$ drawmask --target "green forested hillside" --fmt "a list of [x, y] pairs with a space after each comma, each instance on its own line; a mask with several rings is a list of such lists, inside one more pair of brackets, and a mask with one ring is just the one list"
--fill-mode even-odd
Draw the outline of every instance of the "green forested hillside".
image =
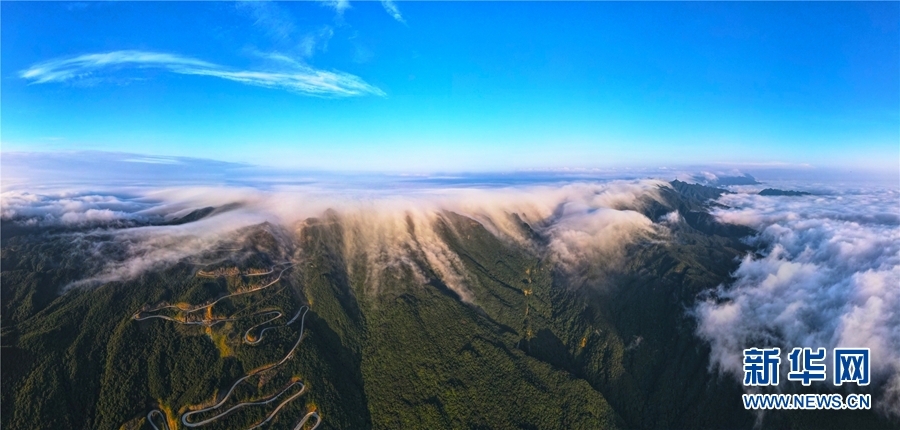
[[[349, 429], [379, 428], [580, 429], [617, 428], [751, 428], [757, 418], [740, 405], [741, 387], [733, 380], [709, 372], [708, 348], [694, 336], [695, 323], [687, 311], [700, 293], [728, 281], [739, 257], [752, 250], [738, 240], [748, 230], [716, 223], [705, 211], [705, 202], [694, 195], [663, 188], [661, 200], [635, 207], [653, 220], [676, 209], [686, 221], [671, 228], [673, 238], [640, 241], [627, 247], [623, 263], [592, 282], [578, 282], [535, 250], [491, 234], [482, 224], [452, 212], [441, 215], [434, 229], [465, 266], [474, 300], [467, 304], [433, 272], [424, 285], [404, 265], [381, 271], [374, 280], [365, 259], [347, 252], [340, 215], [329, 213], [289, 233], [267, 223], [247, 229], [235, 241], [237, 248], [201, 253], [188, 261], [126, 281], [59, 292], [59, 288], [91, 271], [80, 265], [78, 247], [87, 245], [64, 232], [4, 229], [2, 249], [2, 427], [13, 429], [87, 429], [152, 428], [147, 415], [155, 409], [154, 425], [182, 429], [182, 413], [217, 404], [238, 380], [249, 374], [219, 410], [284, 394], [270, 403], [244, 407], [198, 428], [247, 428], [266, 419], [283, 400], [293, 396], [263, 428], [292, 428], [307, 414], [317, 412], [322, 428]], [[772, 426], [797, 428], [890, 427], [872, 411], [821, 414], [783, 413], [765, 417]], [[190, 423], [216, 417], [216, 410], [194, 414]], [[300, 338], [300, 344], [281, 365], [263, 370], [284, 358]], [[232, 293], [210, 307], [203, 305]]]

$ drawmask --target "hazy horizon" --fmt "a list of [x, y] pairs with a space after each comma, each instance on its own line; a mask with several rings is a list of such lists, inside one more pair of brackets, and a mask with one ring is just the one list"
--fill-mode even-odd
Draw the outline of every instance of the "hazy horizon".
[[239, 185], [261, 188], [297, 185], [313, 185], [338, 189], [367, 189], [400, 190], [404, 188], [443, 187], [490, 187], [532, 184], [551, 184], [578, 181], [604, 181], [620, 179], [645, 179], [654, 178], [714, 185], [716, 177], [736, 177], [748, 175], [769, 186], [814, 190], [841, 185], [854, 186], [880, 185], [891, 189], [900, 184], [900, 171], [875, 172], [857, 169], [823, 168], [774, 164], [749, 164], [676, 165], [652, 167], [558, 168], [485, 171], [357, 171], [314, 169], [282, 168], [191, 157], [151, 156], [145, 154], [97, 151], [59, 151], [55, 152], [0, 152], [0, 182], [3, 191], [63, 187], [153, 187]]

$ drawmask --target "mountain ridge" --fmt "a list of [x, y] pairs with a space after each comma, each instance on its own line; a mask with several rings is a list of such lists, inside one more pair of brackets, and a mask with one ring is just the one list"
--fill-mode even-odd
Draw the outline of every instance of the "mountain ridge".
[[[220, 247], [200, 252], [189, 260], [133, 278], [47, 296], [47, 288], [91, 273], [78, 265], [78, 246], [67, 235], [3, 235], [3, 390], [3, 426], [35, 428], [148, 428], [148, 412], [158, 409], [175, 422], [193, 405], [208, 403], [249, 371], [279, 360], [297, 339], [297, 329], [277, 320], [258, 346], [247, 346], [241, 336], [275, 309], [289, 316], [309, 305], [304, 338], [282, 369], [254, 387], [240, 385], [233, 403], [273, 394], [295, 377], [304, 382], [305, 392], [276, 415], [271, 426], [288, 428], [313, 410], [321, 415], [321, 428], [751, 428], [755, 419], [740, 403], [741, 386], [728, 376], [708, 372], [708, 348], [694, 336], [696, 322], [687, 311], [700, 296], [728, 282], [742, 255], [754, 250], [739, 240], [754, 231], [717, 222], [708, 212], [713, 196], [700, 185], [663, 186], [617, 210], [638, 212], [669, 233], [648, 233], [623, 247], [623, 258], [568, 268], [546, 251], [555, 242], [544, 227], [533, 226], [514, 213], [508, 217], [532, 247], [491, 231], [481, 221], [446, 210], [427, 223], [407, 217], [403, 228], [410, 240], [364, 248], [352, 242], [366, 232], [333, 210], [290, 227], [263, 223], [241, 229]], [[209, 310], [211, 317], [235, 319], [206, 328], [161, 320], [134, 321], [133, 312], [160, 303], [200, 304], [261, 285], [251, 274], [284, 261], [293, 263], [271, 287], [221, 301]], [[210, 429], [246, 426], [262, 419], [272, 408], [245, 409], [210, 423]], [[765, 422], [780, 427], [800, 428], [816, 421], [795, 412], [771, 413]], [[835, 427], [857, 422], [888, 428], [883, 419], [872, 413], [862, 416], [836, 413], [827, 424]], [[215, 268], [238, 268], [234, 273]]]

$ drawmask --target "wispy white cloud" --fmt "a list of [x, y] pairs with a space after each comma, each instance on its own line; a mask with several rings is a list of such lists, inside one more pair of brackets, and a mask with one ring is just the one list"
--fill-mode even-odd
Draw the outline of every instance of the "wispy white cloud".
[[167, 157], [148, 157], [144, 157], [128, 158], [121, 161], [128, 162], [144, 163], [155, 164], [182, 164], [177, 158]]
[[381, 3], [386, 11], [396, 20], [402, 23], [406, 23], [399, 10], [397, 6], [393, 0], [382, 0]]
[[141, 51], [124, 50], [105, 53], [88, 54], [66, 59], [56, 59], [33, 65], [29, 68], [20, 72], [20, 77], [39, 83], [63, 82], [90, 78], [101, 72], [107, 72], [129, 68], [161, 68], [177, 74], [215, 77], [251, 85], [279, 89], [306, 95], [341, 97], [346, 96], [375, 95], [384, 96], [384, 91], [367, 83], [357, 76], [343, 72], [319, 70], [291, 59], [289, 67], [275, 70], [237, 70], [201, 60], [173, 54]]
[[93, 72], [105, 68], [134, 66], [139, 67], [161, 67], [170, 69], [205, 68], [218, 68], [216, 65], [203, 61], [171, 54], [139, 51], [112, 51], [114, 52], [89, 54], [67, 59], [57, 59], [33, 65], [28, 69], [20, 72], [22, 78], [32, 80], [36, 83], [60, 82], [89, 76]]
[[292, 35], [296, 30], [293, 18], [290, 13], [276, 3], [265, 1], [242, 1], [236, 3], [236, 8], [249, 11], [251, 17], [254, 21], [254, 25], [260, 28], [270, 37], [276, 41], [291, 41]]
[[[245, 1], [237, 3], [237, 9], [249, 12], [249, 16], [253, 21], [253, 25], [265, 34], [274, 48], [283, 52], [287, 52], [307, 58], [312, 57], [316, 51], [327, 51], [328, 43], [334, 34], [333, 29], [327, 25], [312, 31], [296, 21], [290, 10], [274, 2], [268, 1]], [[341, 13], [349, 4], [345, 1], [341, 4], [336, 4], [332, 7], [339, 8]]]
[[343, 13], [346, 9], [350, 8], [350, 4], [348, 0], [319, 0], [326, 6], [333, 8], [337, 13], [339, 15], [343, 15]]
[[211, 76], [252, 85], [281, 89], [311, 95], [334, 96], [355, 96], [369, 94], [384, 96], [384, 92], [353, 75], [340, 72], [331, 72], [305, 67], [293, 72], [283, 73], [255, 71], [228, 71], [209, 69], [193, 69], [182, 72], [187, 74]]
[[329, 26], [325, 26], [315, 32], [310, 33], [302, 37], [297, 45], [301, 54], [305, 57], [312, 57], [317, 50], [322, 51], [327, 51], [328, 45], [328, 41], [333, 37], [334, 33], [333, 29]]

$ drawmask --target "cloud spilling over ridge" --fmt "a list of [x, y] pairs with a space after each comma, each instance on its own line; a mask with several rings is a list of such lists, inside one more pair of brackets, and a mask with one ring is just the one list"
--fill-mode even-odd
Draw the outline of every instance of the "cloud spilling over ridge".
[[[754, 241], [767, 247], [762, 258], [745, 257], [735, 275], [737, 279], [732, 286], [720, 286], [716, 294], [718, 299], [700, 302], [695, 310], [699, 320], [698, 334], [710, 342], [712, 349], [712, 365], [723, 372], [742, 377], [742, 352], [743, 348], [780, 346], [785, 353], [796, 347], [825, 347], [830, 355], [833, 347], [867, 347], [871, 349], [871, 367], [876, 389], [884, 390], [880, 406], [889, 414], [900, 415], [900, 205], [900, 192], [895, 189], [836, 191], [830, 195], [797, 197], [769, 197], [746, 194], [725, 195], [718, 201], [733, 208], [717, 210], [714, 214], [721, 221], [746, 225], [762, 232]], [[833, 370], [829, 364], [829, 382]]]
[[[617, 264], [626, 245], [655, 232], [651, 220], [632, 210], [618, 210], [624, 206], [635, 206], [641, 196], [653, 195], [662, 182], [649, 180], [600, 184], [579, 183], [562, 186], [534, 186], [514, 188], [431, 190], [413, 195], [391, 196], [348, 205], [338, 210], [344, 230], [344, 248], [349, 257], [361, 256], [367, 260], [369, 286], [377, 290], [383, 268], [405, 269], [424, 283], [428, 277], [417, 265], [419, 261], [427, 261], [428, 268], [465, 301], [471, 302], [476, 300], [468, 286], [475, 279], [466, 273], [463, 262], [447, 244], [438, 229], [438, 225], [454, 229], [447, 212], [459, 214], [478, 222], [494, 235], [538, 252], [546, 251], [562, 268], [585, 282], [592, 279], [584, 273], [585, 268], [603, 262], [611, 266]], [[522, 228], [519, 219], [550, 239], [546, 250], [539, 250], [529, 235]]]
[[367, 83], [357, 76], [342, 72], [316, 69], [305, 64], [295, 63], [291, 67], [275, 70], [240, 70], [192, 58], [174, 54], [132, 50], [124, 50], [102, 53], [87, 54], [65, 59], [55, 59], [33, 65], [27, 69], [20, 72], [19, 76], [37, 84], [71, 81], [94, 77], [102, 72], [111, 72], [128, 68], [158, 68], [177, 74], [214, 77], [255, 86], [284, 90], [305, 95], [340, 97], [368, 95], [385, 96], [383, 91]]
[[[474, 299], [470, 286], [473, 281], [468, 275], [460, 258], [452, 251], [436, 229], [436, 223], [442, 220], [443, 214], [438, 212], [381, 207], [353, 211], [338, 217], [344, 229], [344, 251], [349, 260], [364, 259], [365, 281], [372, 293], [379, 292], [383, 277], [411, 274], [419, 284], [426, 284], [430, 278], [426, 270], [433, 273], [465, 302], [472, 303]], [[354, 267], [350, 265], [349, 269], [352, 275]], [[426, 267], [420, 266], [423, 261]]]
[[[124, 248], [122, 259], [104, 262], [99, 273], [79, 284], [93, 284], [134, 278], [147, 271], [169, 266], [204, 251], [226, 246], [242, 228], [267, 222], [281, 230], [301, 234], [308, 219], [332, 216], [340, 223], [343, 231], [342, 251], [348, 259], [361, 258], [365, 261], [367, 286], [377, 293], [381, 279], [392, 271], [410, 274], [423, 285], [436, 277], [466, 302], [478, 302], [471, 289], [474, 278], [468, 274], [461, 259], [445, 241], [444, 227], [454, 224], [447, 218], [451, 212], [470, 218], [500, 238], [523, 245], [537, 252], [545, 252], [565, 269], [586, 278], [583, 269], [599, 259], [613, 265], [627, 244], [654, 233], [654, 223], [632, 209], [644, 195], [653, 198], [661, 181], [646, 180], [600, 183], [575, 183], [566, 185], [487, 188], [428, 188], [336, 194], [333, 190], [310, 187], [288, 187], [267, 191], [246, 187], [182, 187], [132, 192], [131, 196], [107, 197], [97, 194], [74, 196], [65, 193], [56, 195], [36, 195], [17, 191], [3, 192], [4, 222], [14, 219], [27, 225], [78, 225], [79, 220], [93, 216], [95, 210], [110, 210], [109, 219], [154, 223], [90, 233], [95, 235], [109, 235]], [[187, 215], [193, 210], [205, 207], [221, 208], [203, 219], [182, 225], [158, 225], [162, 221]], [[524, 221], [548, 239], [546, 249], [540, 250], [517, 220]]]

